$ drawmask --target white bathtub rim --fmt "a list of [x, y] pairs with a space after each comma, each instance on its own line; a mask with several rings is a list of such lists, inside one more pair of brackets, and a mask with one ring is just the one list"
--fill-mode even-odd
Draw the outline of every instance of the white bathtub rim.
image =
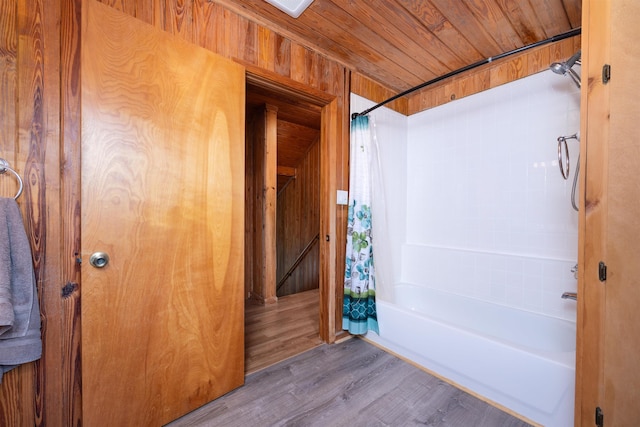
[[[577, 320], [575, 319], [569, 319], [556, 315], [541, 313], [538, 311], [524, 307], [515, 307], [510, 305], [479, 297], [467, 295], [461, 292], [457, 292], [406, 280], [400, 280], [391, 285], [395, 288], [397, 286], [410, 286], [420, 288], [424, 288], [430, 291], [447, 294], [471, 300], [480, 301], [484, 303], [499, 306], [503, 308], [525, 312], [532, 315], [544, 317], [575, 325]], [[379, 299], [389, 304], [395, 304], [395, 301], [391, 301], [383, 299]]]
[[[575, 341], [573, 343], [573, 349], [564, 351], [560, 350], [544, 350], [510, 341], [471, 326], [461, 325], [421, 311], [410, 307], [401, 306], [395, 302], [379, 299], [379, 303], [387, 304], [394, 307], [399, 307], [420, 317], [425, 317], [431, 320], [455, 329], [463, 331], [482, 336], [493, 341], [534, 354], [553, 360], [564, 365], [568, 364], [573, 367], [575, 366]], [[506, 310], [511, 310], [525, 313], [530, 316], [537, 317], [550, 321], [556, 322], [560, 325], [571, 328], [574, 332], [573, 340], [575, 338], [576, 322], [559, 317], [548, 316], [534, 311], [524, 310], [505, 305], [498, 304], [493, 302], [428, 286], [419, 284], [404, 282], [400, 282], [395, 286], [402, 287], [410, 287], [420, 291], [425, 291], [437, 293], [474, 302], [479, 302], [486, 305], [494, 305]]]
[[[474, 329], [467, 329], [463, 328], [458, 325], [437, 318], [431, 317], [416, 310], [402, 308], [414, 315], [420, 317], [427, 317], [429, 321], [436, 323], [445, 328], [452, 329], [459, 333], [472, 337], [480, 337], [491, 341], [502, 348], [506, 348], [545, 360], [545, 361], [569, 368], [575, 369], [575, 351], [559, 352], [554, 352], [544, 351], [533, 348], [520, 345], [494, 336], [490, 334], [486, 334]], [[393, 306], [394, 305], [384, 301], [381, 303]]]

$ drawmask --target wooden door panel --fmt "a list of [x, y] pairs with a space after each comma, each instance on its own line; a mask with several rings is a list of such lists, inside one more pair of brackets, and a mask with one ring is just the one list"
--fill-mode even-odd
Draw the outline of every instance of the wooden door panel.
[[[82, 52], [82, 346], [83, 418], [86, 425], [162, 425], [244, 383], [243, 305], [244, 219], [244, 69], [236, 64], [170, 36], [98, 2], [83, 2]], [[111, 261], [105, 268], [95, 268], [89, 265], [90, 254], [96, 251], [108, 252]]]

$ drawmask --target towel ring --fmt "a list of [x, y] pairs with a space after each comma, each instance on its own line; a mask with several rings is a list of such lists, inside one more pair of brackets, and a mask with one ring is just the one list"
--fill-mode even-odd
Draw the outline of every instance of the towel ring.
[[8, 171], [13, 173], [17, 179], [19, 184], [19, 188], [17, 193], [14, 197], [14, 201], [16, 199], [22, 194], [23, 190], [23, 183], [22, 179], [18, 173], [10, 167], [9, 166], [8, 162], [4, 159], [0, 158], [0, 174], [3, 174]]
[[567, 139], [575, 139], [579, 141], [578, 134], [574, 134], [570, 136], [561, 136], [557, 138], [558, 144], [558, 161], [561, 174], [564, 179], [567, 180], [569, 176], [570, 168], [569, 150], [568, 148]]
[[567, 137], [561, 137], [563, 136], [557, 138], [558, 144], [558, 161], [561, 174], [564, 179], [567, 180], [569, 175], [570, 169], [570, 163], [568, 147], [567, 140], [566, 142]]

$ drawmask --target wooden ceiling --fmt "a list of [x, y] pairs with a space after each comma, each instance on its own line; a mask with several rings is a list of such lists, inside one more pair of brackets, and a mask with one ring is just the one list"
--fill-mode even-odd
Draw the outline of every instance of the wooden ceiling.
[[557, 35], [581, 26], [581, 0], [315, 0], [296, 20], [263, 0], [215, 0], [274, 28], [345, 64], [350, 68], [397, 92], [401, 92], [427, 81], [481, 60]]

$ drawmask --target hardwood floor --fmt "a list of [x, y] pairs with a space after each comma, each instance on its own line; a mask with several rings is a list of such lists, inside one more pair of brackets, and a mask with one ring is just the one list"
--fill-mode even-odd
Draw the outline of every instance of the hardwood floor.
[[250, 374], [259, 370], [316, 347], [322, 344], [319, 335], [319, 291], [315, 289], [279, 298], [277, 303], [266, 305], [247, 303], [245, 310], [245, 373]]
[[524, 427], [528, 424], [362, 340], [356, 338], [332, 345], [325, 344], [247, 376], [244, 386], [171, 423], [170, 427], [193, 426], [299, 426], [344, 427], [399, 426], [472, 427]]

